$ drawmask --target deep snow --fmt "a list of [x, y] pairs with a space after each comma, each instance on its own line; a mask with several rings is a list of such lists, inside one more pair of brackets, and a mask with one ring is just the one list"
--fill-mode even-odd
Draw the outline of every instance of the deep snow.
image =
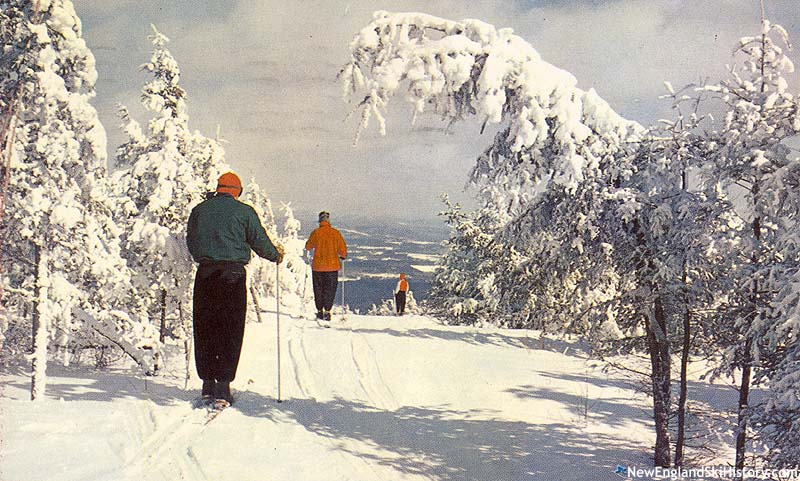
[[21, 373], [4, 373], [2, 398], [2, 453], [0, 477], [3, 481], [199, 480], [269, 480], [320, 481], [353, 480], [565, 481], [618, 479], [616, 465], [649, 467], [653, 435], [649, 400], [620, 375], [607, 375], [581, 351], [579, 344], [541, 338], [529, 331], [443, 326], [429, 318], [351, 316], [346, 320], [336, 319], [328, 330], [313, 321], [281, 315], [282, 369], [282, 403], [276, 403], [276, 332], [273, 314], [265, 316], [269, 322], [248, 324], [239, 372], [233, 385], [236, 404], [204, 427], [204, 412], [190, 408], [190, 401], [198, 394], [199, 380], [193, 378], [185, 391], [179, 357], [168, 375], [146, 379], [130, 369], [94, 370], [50, 366], [46, 400], [35, 404], [28, 401], [28, 379]]

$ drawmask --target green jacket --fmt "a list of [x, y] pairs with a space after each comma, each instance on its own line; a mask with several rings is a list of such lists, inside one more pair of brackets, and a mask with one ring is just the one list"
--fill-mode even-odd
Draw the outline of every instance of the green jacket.
[[276, 263], [280, 255], [266, 232], [253, 208], [229, 195], [217, 194], [194, 207], [189, 218], [187, 230], [187, 244], [189, 251], [196, 262], [202, 263], [211, 262], [234, 262], [244, 264], [249, 262], [251, 249], [259, 256]]

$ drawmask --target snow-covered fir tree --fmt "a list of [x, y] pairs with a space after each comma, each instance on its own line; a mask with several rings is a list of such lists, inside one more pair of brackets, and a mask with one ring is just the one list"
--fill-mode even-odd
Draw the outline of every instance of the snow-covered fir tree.
[[[241, 199], [253, 207], [263, 223], [270, 238], [284, 250], [284, 262], [277, 266], [273, 263], [252, 254], [248, 268], [248, 288], [253, 300], [252, 306], [259, 321], [261, 320], [261, 310], [270, 306], [268, 298], [276, 298], [276, 281], [280, 281], [280, 296], [281, 306], [297, 314], [305, 313], [312, 299], [313, 293], [310, 286], [311, 278], [308, 265], [304, 257], [304, 241], [298, 237], [302, 225], [294, 216], [291, 204], [282, 204], [280, 208], [283, 214], [283, 226], [280, 233], [272, 206], [272, 203], [255, 179], [251, 179]], [[280, 274], [275, 271], [280, 268]]]
[[[128, 353], [142, 364], [149, 365], [148, 356], [134, 349], [150, 344], [148, 333], [132, 318], [114, 314], [118, 306], [131, 303], [130, 272], [120, 254], [119, 236], [121, 231], [112, 219], [113, 205], [106, 180], [106, 136], [91, 102], [97, 77], [93, 56], [81, 36], [81, 23], [70, 0], [41, 0], [36, 2], [0, 1], [0, 20], [5, 48], [0, 57], [0, 101], [11, 122], [4, 137], [4, 160], [9, 160], [3, 206], [3, 307], [7, 317], [7, 333], [32, 323], [34, 332], [32, 398], [40, 398], [45, 387], [48, 347], [58, 348], [65, 363], [85, 345], [115, 344], [129, 346]], [[76, 307], [86, 315], [75, 317]]]
[[715, 300], [730, 289], [726, 268], [730, 267], [731, 237], [737, 232], [728, 224], [730, 205], [710, 193], [703, 193], [689, 183], [703, 160], [700, 118], [693, 112], [689, 114], [679, 111], [676, 121], [662, 120], [663, 125], [650, 130], [632, 153], [631, 175], [619, 185], [624, 202], [611, 201], [603, 215], [598, 239], [602, 245], [611, 245], [610, 264], [623, 281], [616, 284], [617, 292], [604, 303], [605, 317], [600, 324], [601, 353], [610, 349], [614, 353], [648, 352], [650, 358], [652, 390], [654, 397], [658, 439], [656, 458], [669, 465], [669, 420], [675, 411], [672, 405], [672, 360], [676, 352], [681, 354], [679, 403], [677, 407], [678, 429], [676, 442], [675, 465], [682, 465], [684, 460], [685, 418], [689, 395], [687, 373], [689, 358], [699, 352], [707, 338], [703, 331], [713, 317]]
[[120, 170], [113, 175], [116, 192], [125, 202], [119, 213], [119, 223], [125, 226], [125, 255], [135, 273], [134, 285], [140, 297], [139, 314], [158, 326], [162, 343], [167, 336], [184, 339], [188, 336], [191, 317], [191, 284], [194, 265], [185, 247], [185, 227], [191, 208], [202, 200], [207, 191], [212, 190], [219, 175], [228, 170], [221, 144], [189, 129], [185, 93], [180, 84], [180, 72], [177, 62], [166, 47], [169, 39], [153, 27], [153, 34], [149, 37], [153, 45], [152, 59], [141, 67], [153, 76], [142, 88], [142, 104], [152, 116], [144, 130], [130, 115], [125, 107], [120, 108], [127, 140], [117, 149], [116, 162]]
[[446, 250], [435, 271], [431, 290], [426, 305], [430, 311], [457, 324], [473, 324], [491, 321], [497, 313], [497, 305], [500, 293], [495, 282], [495, 270], [497, 263], [514, 258], [505, 253], [498, 252], [502, 247], [494, 242], [493, 231], [486, 232], [489, 228], [476, 217], [475, 213], [464, 213], [460, 206], [451, 202], [445, 194], [443, 201], [447, 208], [442, 214], [451, 228], [451, 235], [445, 244]]
[[[769, 398], [755, 414], [755, 421], [759, 425], [762, 436], [768, 440], [770, 448], [768, 460], [771, 466], [786, 468], [796, 467], [800, 454], [800, 272], [797, 234], [800, 230], [800, 226], [795, 225], [779, 234], [777, 241], [780, 255], [786, 260], [786, 281], [776, 294], [776, 300], [772, 314], [774, 320], [769, 331], [769, 342], [772, 350], [779, 355], [769, 366]], [[785, 188], [793, 192], [800, 192], [800, 162], [796, 161], [784, 168], [782, 173], [774, 177]], [[793, 212], [791, 224], [799, 218], [800, 210], [797, 199], [793, 198], [784, 203], [784, 212]]]
[[282, 233], [279, 239], [279, 244], [284, 248], [284, 262], [277, 267], [281, 269], [281, 292], [280, 297], [282, 305], [290, 307], [304, 313], [313, 312], [313, 294], [311, 274], [311, 268], [305, 259], [305, 240], [300, 237], [302, 225], [295, 215], [290, 203], [283, 203], [280, 209], [284, 215]]
[[[791, 444], [791, 425], [783, 424], [794, 415], [796, 430], [797, 408], [796, 359], [788, 356], [797, 335], [794, 309], [785, 302], [792, 297], [792, 286], [799, 259], [795, 248], [798, 225], [797, 194], [797, 156], [786, 143], [800, 131], [797, 96], [790, 90], [787, 76], [794, 72], [794, 66], [784, 50], [789, 45], [786, 30], [764, 18], [759, 35], [741, 39], [737, 52], [739, 60], [731, 69], [729, 78], [705, 88], [721, 106], [724, 114], [721, 127], [707, 135], [704, 156], [709, 160], [703, 173], [710, 189], [724, 189], [743, 198], [735, 207], [744, 222], [740, 234], [735, 268], [730, 275], [735, 289], [729, 299], [728, 315], [717, 331], [726, 334], [718, 339], [724, 352], [717, 371], [739, 379], [739, 402], [736, 447], [736, 467], [744, 467], [751, 414], [766, 418], [766, 440], [778, 443], [773, 450], [775, 460], [785, 465], [791, 465], [785, 454], [797, 451]], [[751, 384], [765, 381], [778, 387], [765, 406], [752, 406], [750, 400]]]
[[[575, 77], [543, 61], [535, 50], [508, 29], [499, 30], [476, 20], [454, 22], [424, 15], [377, 12], [372, 23], [363, 29], [351, 44], [352, 60], [341, 72], [346, 92], [363, 92], [361, 130], [374, 114], [384, 131], [382, 111], [401, 86], [407, 85], [406, 99], [414, 103], [417, 115], [429, 107], [453, 121], [470, 114], [501, 126], [491, 146], [480, 156], [471, 176], [483, 207], [468, 217], [451, 207], [450, 220], [455, 232], [432, 291], [433, 305], [451, 306], [451, 314], [482, 312], [484, 317], [507, 325], [530, 326], [587, 332], [601, 327], [616, 332], [617, 308], [630, 306], [637, 321], [644, 324], [653, 370], [654, 413], [657, 433], [655, 465], [671, 465], [669, 433], [671, 367], [665, 303], [659, 284], [657, 251], [645, 240], [651, 230], [636, 219], [641, 194], [631, 180], [638, 170], [639, 146], [645, 135], [644, 128], [619, 116], [594, 92], [577, 89]], [[625, 293], [642, 293], [639, 300], [626, 298]]]
[[[259, 322], [261, 322], [262, 309], [266, 308], [266, 297], [276, 297], [276, 285], [275, 264], [252, 254], [247, 268], [248, 276], [247, 275], [248, 288], [252, 301], [250, 307], [254, 312]], [[277, 241], [277, 226], [274, 212], [271, 201], [254, 178], [251, 178], [242, 195], [242, 201], [253, 207], [262, 223], [270, 239]]]

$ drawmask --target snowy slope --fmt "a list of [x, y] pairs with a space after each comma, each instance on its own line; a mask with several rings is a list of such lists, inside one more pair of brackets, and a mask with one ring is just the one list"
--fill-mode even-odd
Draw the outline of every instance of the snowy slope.
[[276, 403], [276, 343], [274, 314], [269, 323], [248, 325], [239, 373], [233, 385], [237, 403], [208, 425], [203, 425], [204, 412], [190, 409], [189, 401], [198, 394], [199, 380], [193, 379], [184, 391], [179, 361], [170, 376], [147, 380], [126, 369], [102, 372], [51, 367], [47, 399], [37, 405], [27, 401], [27, 379], [20, 374], [3, 374], [1, 479], [5, 481], [188, 480], [291, 480], [314, 481], [360, 480], [571, 481], [617, 479], [616, 465], [647, 466], [653, 438], [648, 400], [621, 380], [602, 373], [572, 344], [551, 340], [540, 341], [532, 332], [442, 326], [431, 319], [353, 316], [327, 330], [308, 320], [282, 317], [282, 403]]

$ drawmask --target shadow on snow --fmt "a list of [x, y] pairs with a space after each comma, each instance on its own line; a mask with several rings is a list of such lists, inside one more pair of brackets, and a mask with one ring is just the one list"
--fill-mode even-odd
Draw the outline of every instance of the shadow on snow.
[[[617, 479], [613, 472], [615, 465], [645, 465], [649, 462], [645, 448], [635, 441], [610, 434], [585, 433], [579, 424], [556, 423], [540, 424], [495, 418], [487, 411], [458, 411], [440, 407], [423, 407], [405, 406], [393, 411], [379, 409], [364, 403], [343, 399], [320, 401], [312, 399], [290, 399], [278, 404], [270, 397], [246, 390], [233, 393], [237, 399], [232, 409], [252, 418], [281, 422], [287, 416], [309, 432], [330, 440], [335, 449], [400, 472], [435, 479], [516, 481], [542, 479], [553, 481], [582, 479], [603, 480]], [[172, 406], [190, 401], [198, 393], [150, 381], [144, 387], [144, 381], [125, 371], [72, 372], [67, 368], [59, 368], [49, 375], [48, 397], [68, 401], [109, 401], [129, 398], [149, 400], [159, 405]], [[577, 403], [578, 398], [527, 386], [510, 391], [519, 397], [543, 397], [565, 403]], [[626, 410], [623, 399], [618, 405], [606, 400], [593, 410], [604, 415], [641, 416], [640, 411]], [[18, 388], [28, 387], [19, 383]]]
[[[401, 472], [433, 479], [450, 479], [468, 481], [512, 481], [546, 479], [550, 481], [584, 479], [600, 480], [615, 479], [614, 468], [619, 464], [643, 464], [648, 462], [640, 444], [606, 434], [586, 433], [578, 426], [566, 424], [550, 424], [540, 425], [500, 419], [477, 419], [484, 411], [456, 411], [443, 408], [405, 406], [393, 411], [381, 410], [366, 404], [343, 399], [320, 401], [309, 399], [291, 399], [280, 404], [269, 398], [248, 391], [243, 393], [234, 407], [245, 415], [260, 418], [274, 419], [278, 414], [288, 415], [310, 432], [332, 440], [339, 450]], [[640, 459], [630, 459], [632, 454], [641, 453]]]
[[487, 345], [515, 347], [525, 349], [559, 352], [571, 351], [573, 355], [586, 355], [586, 349], [580, 342], [544, 337], [511, 336], [496, 332], [481, 331], [478, 327], [471, 331], [455, 330], [447, 330], [447, 326], [443, 325], [444, 329], [422, 328], [395, 329], [391, 328], [374, 329], [359, 327], [348, 329], [355, 333], [368, 334], [388, 335], [403, 338], [454, 341], [462, 342], [477, 346]]

